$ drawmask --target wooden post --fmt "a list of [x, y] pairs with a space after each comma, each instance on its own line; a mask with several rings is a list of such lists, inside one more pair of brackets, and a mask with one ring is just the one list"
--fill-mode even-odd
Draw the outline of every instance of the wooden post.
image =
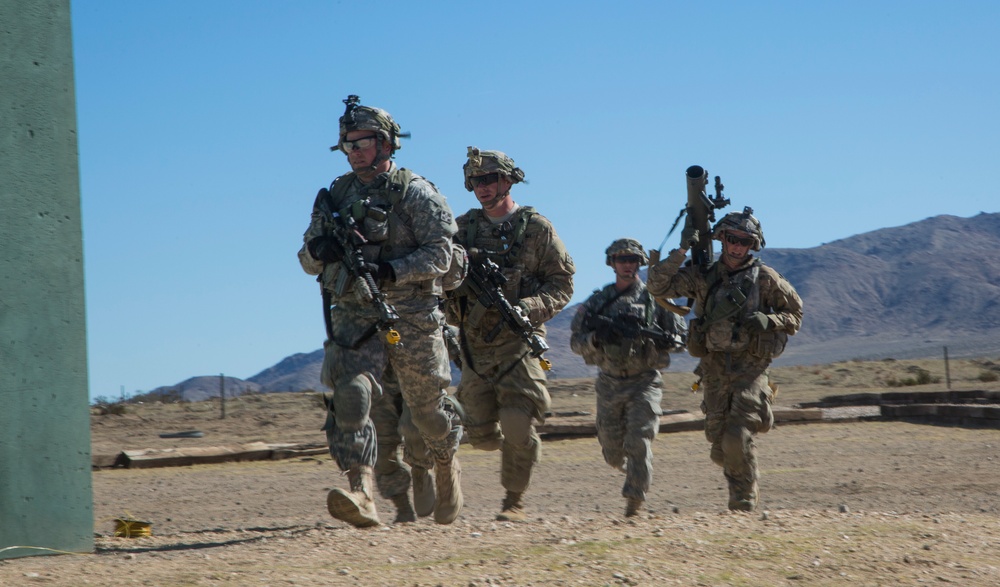
[[947, 346], [944, 346], [944, 357], [946, 376], [946, 381], [947, 389], [951, 391], [950, 370], [949, 359]]
[[221, 419], [226, 419], [226, 402], [225, 391], [224, 374], [220, 374], [220, 391]]

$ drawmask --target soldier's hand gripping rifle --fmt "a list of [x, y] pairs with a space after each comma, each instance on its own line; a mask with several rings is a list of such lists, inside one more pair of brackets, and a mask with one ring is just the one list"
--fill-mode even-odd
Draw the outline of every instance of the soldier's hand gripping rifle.
[[[345, 216], [335, 211], [329, 211], [325, 205], [320, 208], [329, 217], [331, 230], [327, 234], [336, 240], [344, 252], [342, 263], [354, 280], [356, 291], [362, 300], [372, 305], [378, 315], [377, 320], [350, 347], [356, 349], [366, 340], [380, 330], [385, 331], [385, 341], [392, 345], [398, 344], [401, 337], [393, 325], [399, 320], [399, 316], [393, 306], [387, 302], [384, 294], [379, 288], [370, 268], [371, 264], [364, 259], [361, 247], [368, 242], [360, 231], [353, 217], [349, 215]], [[321, 193], [319, 200], [324, 200]]]
[[544, 338], [537, 334], [519, 306], [512, 306], [503, 293], [502, 287], [507, 281], [497, 264], [487, 257], [475, 258], [470, 254], [470, 264], [467, 278], [478, 301], [486, 308], [496, 308], [503, 319], [485, 338], [487, 343], [495, 339], [504, 324], [529, 345], [531, 355], [537, 358], [543, 370], [551, 370], [551, 362], [542, 355], [550, 349]]

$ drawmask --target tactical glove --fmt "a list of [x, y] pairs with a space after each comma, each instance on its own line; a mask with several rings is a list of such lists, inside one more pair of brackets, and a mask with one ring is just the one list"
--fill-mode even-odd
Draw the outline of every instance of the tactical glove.
[[380, 263], [365, 263], [365, 268], [372, 276], [376, 281], [380, 282], [390, 281], [394, 282], [396, 278], [392, 265], [387, 262], [382, 262]]
[[749, 332], [762, 332], [767, 330], [771, 327], [771, 323], [767, 315], [761, 312], [755, 312], [745, 320], [744, 324]]
[[687, 215], [684, 226], [681, 233], [681, 237], [680, 248], [689, 249], [698, 243], [700, 236], [699, 230], [692, 224], [690, 215]]
[[345, 252], [341, 245], [334, 237], [328, 236], [317, 236], [308, 241], [307, 248], [311, 256], [316, 259], [328, 263], [332, 263], [340, 261], [344, 258]]

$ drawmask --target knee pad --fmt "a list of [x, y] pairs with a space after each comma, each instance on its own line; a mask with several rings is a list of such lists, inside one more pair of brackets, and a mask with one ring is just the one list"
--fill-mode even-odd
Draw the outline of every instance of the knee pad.
[[441, 408], [441, 400], [436, 400], [435, 402], [421, 405], [413, 405], [409, 406], [411, 425], [417, 429], [422, 436], [429, 439], [438, 439], [447, 436], [451, 430], [452, 426], [450, 419]]
[[340, 379], [336, 382], [332, 399], [330, 403], [330, 410], [333, 414], [338, 428], [344, 431], [359, 431], [369, 419], [375, 382], [366, 374], [360, 374], [353, 377]]

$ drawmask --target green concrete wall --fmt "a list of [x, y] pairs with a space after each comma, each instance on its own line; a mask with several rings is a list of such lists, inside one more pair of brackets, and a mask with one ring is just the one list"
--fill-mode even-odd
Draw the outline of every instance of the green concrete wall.
[[86, 553], [93, 550], [93, 518], [81, 224], [70, 8], [68, 0], [0, 0], [0, 558], [52, 553], [48, 550], [8, 548], [12, 546], [26, 546]]

